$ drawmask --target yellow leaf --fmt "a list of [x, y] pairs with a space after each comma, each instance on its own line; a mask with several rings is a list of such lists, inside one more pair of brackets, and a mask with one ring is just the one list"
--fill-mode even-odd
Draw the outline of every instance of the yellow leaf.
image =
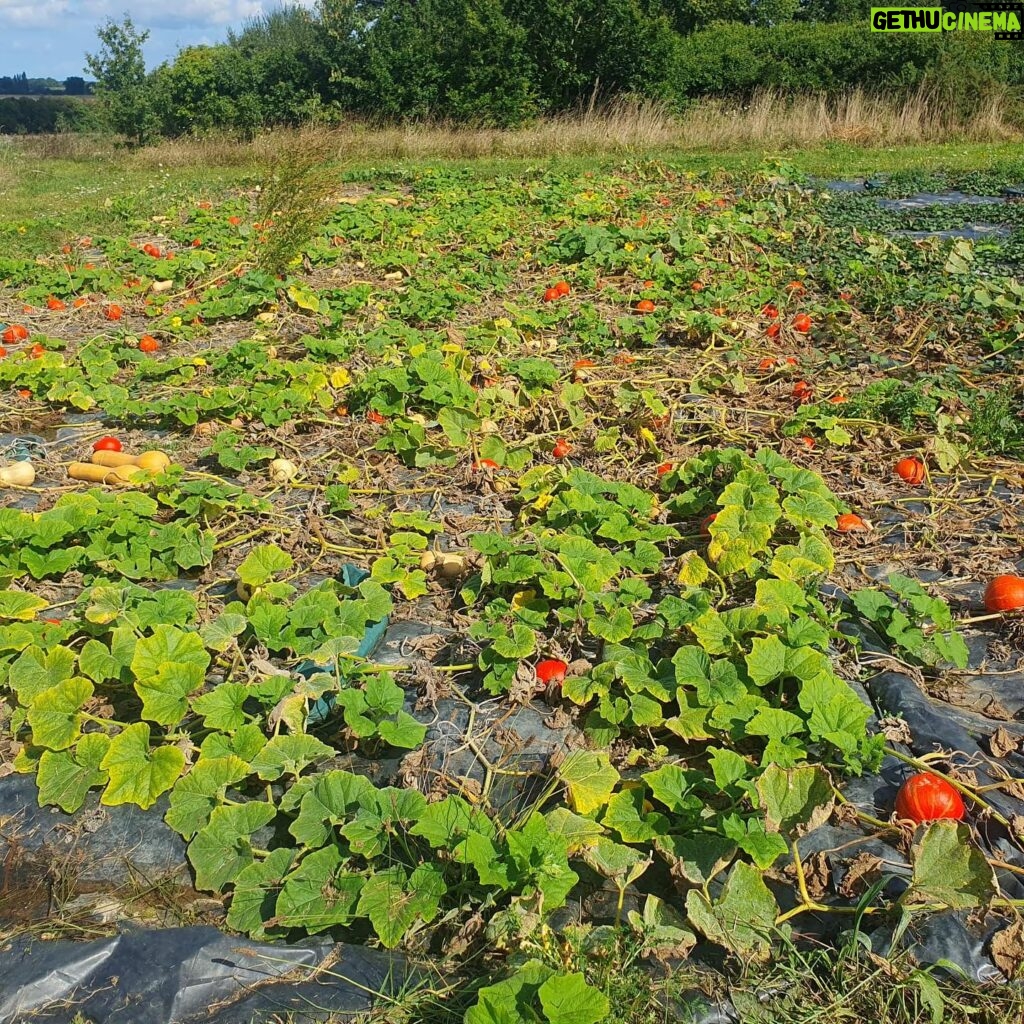
[[512, 599], [511, 606], [513, 611], [520, 611], [536, 598], [536, 591], [532, 589], [525, 589], [515, 593]]
[[696, 551], [690, 551], [680, 558], [678, 564], [677, 583], [692, 586], [699, 586], [707, 580], [710, 574], [710, 569], [706, 563]]
[[338, 389], [346, 387], [351, 381], [351, 377], [349, 371], [345, 368], [339, 368], [332, 373], [330, 377], [330, 383], [333, 388]]
[[297, 286], [290, 286], [287, 291], [288, 298], [300, 308], [313, 312], [319, 312], [320, 306], [320, 302], [319, 297], [309, 290], [303, 289]]
[[656, 437], [652, 431], [646, 427], [641, 427], [638, 432], [640, 438], [652, 453], [658, 453], [658, 446]]
[[606, 804], [620, 778], [618, 771], [613, 767], [607, 754], [588, 751], [572, 751], [557, 771], [567, 788], [570, 806], [578, 814], [589, 815]]

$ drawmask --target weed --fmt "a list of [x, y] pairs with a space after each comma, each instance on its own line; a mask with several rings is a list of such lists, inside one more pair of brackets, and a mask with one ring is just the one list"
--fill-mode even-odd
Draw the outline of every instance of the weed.
[[281, 149], [270, 158], [263, 181], [257, 206], [257, 225], [254, 236], [257, 242], [256, 263], [259, 268], [273, 274], [281, 274], [324, 221], [333, 205], [339, 182], [339, 172], [333, 159], [336, 151], [332, 137], [326, 133], [307, 131], [299, 136], [295, 146]]
[[967, 404], [970, 415], [966, 428], [973, 445], [978, 451], [990, 454], [1009, 456], [1019, 455], [1024, 449], [1024, 409], [1019, 396], [1012, 385], [1006, 385], [995, 391], [977, 393]]

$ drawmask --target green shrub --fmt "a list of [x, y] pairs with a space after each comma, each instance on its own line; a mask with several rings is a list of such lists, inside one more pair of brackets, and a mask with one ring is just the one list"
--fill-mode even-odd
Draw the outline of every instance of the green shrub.
[[994, 84], [1020, 84], [1024, 61], [1016, 46], [976, 33], [927, 34], [905, 33], [891, 34], [871, 33], [865, 23], [791, 22], [768, 28], [736, 23], [717, 24], [684, 37], [677, 48], [671, 79], [674, 95], [680, 99], [703, 95], [748, 96], [756, 89], [834, 93], [857, 87], [890, 89], [930, 83], [966, 100]]

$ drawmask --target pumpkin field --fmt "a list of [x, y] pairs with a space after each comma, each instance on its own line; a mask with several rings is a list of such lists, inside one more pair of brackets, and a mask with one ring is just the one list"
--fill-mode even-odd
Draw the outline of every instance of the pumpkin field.
[[[1024, 377], [1024, 161], [969, 171], [910, 170], [831, 181], [779, 160], [738, 171], [691, 170], [683, 157], [480, 167], [442, 162], [354, 170], [294, 152], [257, 171], [204, 179], [152, 171], [154, 185], [116, 190], [93, 178], [73, 214], [32, 198], [26, 170], [14, 219], [0, 208], [0, 834], [2, 848], [0, 1020], [335, 1020], [579, 1024], [604, 1022], [866, 1020], [863, 994], [779, 982], [776, 965], [823, 952], [860, 962], [876, 1020], [1019, 1020], [1024, 908]], [[51, 969], [138, 928], [159, 936], [201, 934], [262, 957], [267, 976], [213, 981], [193, 1005], [159, 997], [115, 968]]]

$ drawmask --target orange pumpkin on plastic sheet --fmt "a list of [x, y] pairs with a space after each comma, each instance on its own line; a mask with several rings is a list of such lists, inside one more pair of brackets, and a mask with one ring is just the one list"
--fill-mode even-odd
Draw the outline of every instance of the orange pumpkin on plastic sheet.
[[926, 467], [921, 459], [914, 457], [908, 457], [898, 461], [893, 469], [898, 477], [911, 486], [918, 486], [925, 481], [926, 473]]
[[991, 580], [987, 586], [984, 595], [984, 602], [986, 609], [990, 612], [1018, 611], [1024, 609], [1024, 578], [1016, 575], [1007, 574], [998, 576]]
[[836, 530], [841, 533], [866, 532], [872, 528], [860, 515], [853, 513], [842, 514], [837, 517]]
[[538, 663], [536, 667], [537, 685], [538, 693], [545, 690], [552, 684], [559, 685], [563, 682], [568, 668], [567, 663], [559, 659], [546, 659]]
[[966, 812], [961, 794], [945, 779], [930, 773], [919, 773], [910, 777], [901, 787], [896, 797], [895, 808], [898, 817], [902, 820], [908, 820], [921, 823], [939, 820], [961, 820]]
[[29, 331], [22, 325], [15, 324], [7, 327], [1, 336], [3, 341], [8, 344], [17, 344], [25, 340], [29, 337]]

